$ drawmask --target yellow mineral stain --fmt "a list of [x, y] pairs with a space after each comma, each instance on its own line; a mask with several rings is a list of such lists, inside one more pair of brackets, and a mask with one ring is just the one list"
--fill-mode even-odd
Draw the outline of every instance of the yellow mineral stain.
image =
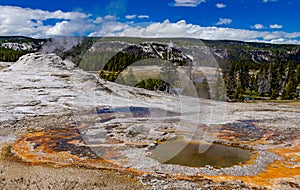
[[[112, 159], [110, 162], [108, 159], [101, 159], [82, 157], [72, 154], [68, 151], [58, 151], [51, 148], [57, 144], [56, 140], [67, 138], [69, 144], [80, 144], [80, 140], [76, 139], [80, 134], [78, 132], [78, 128], [67, 128], [62, 130], [60, 129], [48, 131], [30, 133], [21, 137], [16, 141], [14, 143], [12, 147], [12, 152], [18, 157], [27, 162], [34, 164], [52, 163], [63, 166], [73, 165], [77, 165], [102, 169], [108, 169], [117, 170], [134, 175], [140, 175], [145, 173], [131, 168], [121, 168], [123, 166], [115, 165]], [[289, 179], [295, 179], [295, 177], [300, 176], [300, 168], [297, 164], [300, 160], [300, 137], [291, 143], [291, 146], [287, 147], [269, 149], [269, 151], [282, 157], [282, 160], [277, 160], [275, 161], [265, 168], [265, 170], [254, 176], [231, 176], [227, 175], [216, 176], [194, 175], [195, 176], [175, 175], [168, 175], [168, 176], [178, 180], [187, 180], [194, 181], [204, 179], [210, 179], [216, 182], [238, 180], [242, 181], [249, 186], [260, 187], [266, 187], [271, 189], [275, 189], [279, 188], [278, 184], [282, 181]], [[270, 132], [265, 134], [263, 138], [257, 141], [249, 142], [240, 142], [235, 139], [234, 143], [255, 145], [260, 144], [267, 144], [266, 140], [271, 134]], [[107, 151], [105, 158], [109, 158], [117, 156], [114, 151]], [[253, 154], [250, 161], [245, 164], [252, 164], [256, 158], [257, 154]], [[144, 146], [144, 143], [132, 143], [131, 146]], [[222, 138], [226, 138], [224, 135]]]
[[272, 163], [263, 171], [257, 175], [253, 176], [205, 176], [205, 177], [213, 180], [214, 181], [220, 181], [241, 180], [247, 184], [252, 186], [273, 188], [277, 188], [275, 183], [273, 182], [278, 181], [282, 179], [294, 178], [295, 177], [300, 176], [300, 167], [292, 167], [296, 165], [297, 165], [298, 159], [292, 159], [294, 155], [299, 155], [300, 153], [300, 141], [299, 139], [294, 142], [294, 143], [292, 147], [288, 147], [275, 149], [270, 149], [269, 151], [274, 153], [282, 157], [284, 159], [280, 160], [277, 160]]

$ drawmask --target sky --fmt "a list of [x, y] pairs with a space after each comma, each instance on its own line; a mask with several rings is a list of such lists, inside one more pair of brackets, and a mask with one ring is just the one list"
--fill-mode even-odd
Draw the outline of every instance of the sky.
[[274, 43], [296, 44], [300, 44], [300, 26], [299, 22], [300, 14], [300, 0], [0, 0], [0, 35], [8, 36], [17, 35], [27, 36], [37, 38], [46, 38], [56, 36], [119, 36], [142, 37], [185, 37], [215, 40], [235, 40]]

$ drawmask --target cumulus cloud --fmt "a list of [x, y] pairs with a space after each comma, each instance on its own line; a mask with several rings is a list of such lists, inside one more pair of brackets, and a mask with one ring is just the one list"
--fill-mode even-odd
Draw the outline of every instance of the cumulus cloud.
[[217, 3], [216, 6], [216, 7], [221, 9], [222, 8], [226, 8], [227, 6], [225, 4], [221, 3]]
[[93, 22], [96, 24], [102, 23], [103, 22], [103, 18], [101, 17], [97, 17]]
[[[36, 9], [23, 8], [19, 7], [9, 6], [0, 6], [0, 35], [25, 35], [35, 37], [42, 37], [46, 35], [74, 35], [74, 31], [75, 33], [83, 35], [85, 32], [93, 29], [93, 24], [90, 20], [91, 15], [83, 13], [77, 12], [63, 12], [59, 10], [52, 12]], [[56, 19], [57, 23], [53, 26], [47, 24], [47, 21], [51, 19]]]
[[256, 24], [252, 26], [251, 27], [251, 28], [258, 29], [263, 29], [265, 27], [261, 24]]
[[205, 0], [175, 0], [175, 3], [174, 1], [173, 6], [189, 7], [197, 7], [199, 4], [204, 3], [207, 1]]
[[116, 16], [110, 15], [106, 15], [104, 18], [107, 20], [115, 20], [116, 18]]
[[[300, 32], [289, 33], [281, 31], [264, 31], [237, 29], [213, 26], [211, 27], [201, 27], [200, 25], [190, 24], [183, 20], [173, 23], [168, 20], [161, 22], [156, 22], [148, 24], [128, 23], [119, 22], [115, 16], [109, 15], [102, 17], [98, 17], [94, 18], [88, 14], [77, 12], [68, 12], [56, 11], [52, 12], [35, 9], [27, 9], [18, 7], [0, 6], [0, 35], [21, 35], [41, 38], [46, 37], [50, 37], [53, 35], [67, 35], [110, 36], [146, 37], [185, 37], [201, 39], [220, 40], [230, 40], [253, 41], [276, 43], [283, 43], [300, 44]], [[52, 24], [46, 22], [50, 19], [57, 19], [56, 23]], [[224, 24], [229, 23], [232, 21], [221, 20]], [[274, 24], [273, 28], [279, 28], [280, 25]]]
[[232, 19], [228, 18], [219, 18], [219, 21], [215, 24], [218, 25], [227, 25], [231, 23], [232, 21]]
[[132, 19], [136, 18], [136, 15], [126, 15], [125, 18], [128, 19]]
[[101, 30], [90, 35], [93, 36], [97, 36], [101, 35], [114, 36], [141, 37], [187, 37], [200, 39], [217, 40], [236, 40], [256, 42], [283, 43], [300, 44], [296, 39], [300, 37], [300, 32], [291, 33], [281, 32], [255, 31], [249, 30], [228, 28], [216, 27], [202, 27], [198, 25], [189, 24], [182, 20], [175, 23], [171, 23], [168, 19], [163, 22], [159, 22], [153, 23], [145, 27], [139, 27], [137, 26], [133, 27], [129, 25], [124, 25], [118, 28], [119, 30], [114, 29], [110, 31], [111, 30]]
[[283, 28], [283, 26], [278, 24], [272, 24], [271, 23], [270, 28], [275, 29], [279, 29]]

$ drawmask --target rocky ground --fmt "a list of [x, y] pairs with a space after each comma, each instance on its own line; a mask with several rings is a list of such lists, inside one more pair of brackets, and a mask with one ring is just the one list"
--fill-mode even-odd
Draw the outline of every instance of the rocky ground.
[[[0, 96], [0, 139], [2, 151], [0, 165], [0, 189], [123, 189], [252, 189], [298, 189], [300, 185], [300, 138], [299, 102], [274, 103], [270, 102], [232, 103], [218, 102], [153, 92], [119, 85], [104, 81], [91, 74], [76, 68], [72, 62], [62, 60], [53, 54], [44, 54], [36, 53], [23, 56], [17, 63], [3, 67], [0, 74]], [[255, 154], [247, 163], [225, 168], [216, 168], [208, 166], [198, 168], [175, 165], [162, 164], [152, 158], [150, 150], [162, 142], [174, 139], [179, 136], [210, 143], [215, 142], [230, 146], [237, 146], [252, 150]]]

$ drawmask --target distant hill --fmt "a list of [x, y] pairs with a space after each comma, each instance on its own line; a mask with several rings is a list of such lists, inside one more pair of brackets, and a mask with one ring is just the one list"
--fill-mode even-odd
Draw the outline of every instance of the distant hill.
[[[300, 64], [300, 45], [280, 44], [257, 43], [251, 42], [232, 41], [224, 40], [204, 40], [184, 38], [137, 38], [115, 37], [109, 38], [101, 38], [85, 39], [86, 42], [91, 43], [99, 42], [94, 46], [94, 52], [96, 48], [99, 52], [103, 52], [103, 57], [107, 56], [104, 52], [116, 53], [129, 46], [135, 44], [137, 45], [146, 42], [152, 42], [165, 44], [171, 41], [181, 50], [186, 53], [197, 52], [197, 54], [194, 54], [194, 59], [199, 61], [206, 62], [212, 54], [222, 67], [226, 67], [226, 63], [230, 61], [237, 61], [247, 63], [251, 67], [258, 68], [260, 64], [271, 63], [279, 59], [287, 62], [293, 60]], [[87, 46], [83, 44], [70, 50], [69, 53], [75, 52]], [[207, 48], [202, 48], [204, 44]], [[206, 52], [208, 50], [211, 52]]]
[[212, 52], [215, 56], [218, 61], [237, 61], [247, 63], [253, 67], [258, 68], [260, 63], [271, 63], [279, 59], [287, 62], [293, 60], [300, 64], [300, 45], [280, 44], [259, 43], [249, 42], [233, 41], [223, 40], [225, 41], [219, 40], [215, 41], [211, 40], [202, 40], [210, 48]]
[[[182, 49], [188, 52], [197, 48], [200, 53], [199, 49], [204, 44], [208, 47], [218, 62], [235, 61], [245, 62], [249, 64], [264, 63], [272, 63], [274, 60], [279, 58], [286, 61], [294, 60], [298, 63], [300, 63], [300, 46], [298, 45], [273, 44], [223, 40], [204, 40], [185, 38], [138, 38], [116, 37], [103, 38], [85, 37], [61, 37], [49, 39], [37, 39], [20, 36], [0, 36], [0, 52], [2, 53], [8, 50], [10, 54], [17, 53], [19, 56], [29, 52], [41, 51], [45, 53], [56, 53], [63, 58], [70, 57], [79, 64], [84, 53], [97, 42], [101, 42], [103, 46], [99, 45], [95, 46], [100, 50], [108, 47], [118, 51], [133, 44], [140, 44], [146, 42], [156, 42], [165, 44], [171, 41], [175, 41], [176, 45], [182, 47]], [[199, 54], [199, 58], [195, 57], [198, 60], [203, 60], [203, 54]], [[5, 61], [2, 55], [0, 61]]]
[[[205, 40], [186, 38], [139, 38], [117, 37], [100, 38], [90, 37], [62, 37], [47, 39], [36, 39], [19, 36], [12, 36], [10, 37], [0, 37], [0, 61], [15, 61], [21, 56], [27, 53], [39, 51], [43, 53], [55, 53], [63, 59], [69, 59], [75, 63], [81, 68], [88, 71], [102, 71], [101, 76], [108, 80], [114, 81], [121, 71], [133, 62], [146, 59], [153, 58], [164, 60], [168, 60], [172, 63], [178, 66], [196, 65], [201, 66], [219, 66], [222, 70], [222, 74], [226, 87], [226, 97], [230, 100], [242, 101], [246, 99], [297, 99], [300, 91], [300, 45], [260, 43], [224, 40]], [[197, 84], [206, 79], [201, 78], [201, 80], [193, 79], [196, 87], [208, 89], [206, 84]], [[144, 81], [145, 84], [156, 82], [162, 82], [153, 80], [151, 81]], [[206, 97], [211, 97], [207, 92]], [[169, 49], [172, 54], [168, 53]], [[172, 70], [176, 73], [176, 69]]]
[[47, 40], [45, 39], [36, 39], [27, 37], [19, 36], [0, 36], [0, 61], [5, 61], [12, 62], [17, 61], [19, 57], [28, 53], [35, 52], [37, 52]]

